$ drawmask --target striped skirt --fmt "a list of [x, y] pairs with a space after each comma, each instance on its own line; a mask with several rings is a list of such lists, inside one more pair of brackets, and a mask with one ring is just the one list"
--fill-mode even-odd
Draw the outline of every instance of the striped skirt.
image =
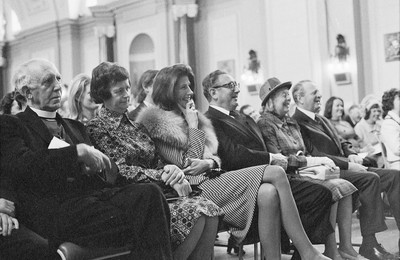
[[202, 190], [201, 196], [206, 198], [212, 201], [222, 209], [225, 214], [223, 221], [230, 225], [232, 234], [235, 236], [237, 242], [240, 243], [246, 236], [250, 228], [256, 208], [258, 191], [261, 184], [264, 172], [267, 165], [262, 165], [242, 169], [234, 171], [227, 172], [214, 179], [205, 179], [199, 186]]

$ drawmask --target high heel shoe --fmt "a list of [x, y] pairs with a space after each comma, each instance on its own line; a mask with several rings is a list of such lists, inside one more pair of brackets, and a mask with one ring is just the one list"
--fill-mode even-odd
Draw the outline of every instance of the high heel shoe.
[[357, 256], [353, 256], [346, 253], [340, 250], [338, 250], [340, 255], [341, 255], [341, 257], [347, 260], [368, 260], [368, 259], [364, 257], [359, 254]]
[[[232, 249], [233, 249], [235, 254], [238, 255], [239, 255], [239, 246], [237, 246], [235, 241], [233, 237], [231, 235], [228, 240], [227, 253], [230, 254], [231, 254]], [[245, 251], [243, 249], [243, 245], [241, 245], [242, 249], [243, 256], [245, 253]]]

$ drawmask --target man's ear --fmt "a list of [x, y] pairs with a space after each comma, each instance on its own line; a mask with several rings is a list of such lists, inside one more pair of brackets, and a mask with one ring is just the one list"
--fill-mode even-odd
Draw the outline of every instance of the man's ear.
[[210, 88], [208, 91], [212, 99], [212, 100], [216, 100], [218, 99], [217, 94], [217, 89], [213, 88]]
[[32, 97], [32, 95], [31, 91], [28, 86], [24, 86], [21, 88], [21, 92], [22, 94], [24, 93], [27, 99], [33, 98]]

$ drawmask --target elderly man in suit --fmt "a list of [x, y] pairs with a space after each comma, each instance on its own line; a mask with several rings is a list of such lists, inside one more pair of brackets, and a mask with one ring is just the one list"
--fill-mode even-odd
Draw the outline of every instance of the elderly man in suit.
[[[265, 164], [275, 164], [280, 165], [286, 168], [287, 158], [280, 154], [272, 154], [267, 151], [262, 135], [255, 121], [249, 117], [242, 116], [235, 110], [238, 105], [237, 98], [240, 90], [236, 82], [232, 76], [222, 71], [218, 70], [209, 74], [203, 81], [204, 94], [211, 105], [205, 114], [212, 122], [216, 132], [219, 143], [218, 153], [222, 162], [222, 168], [225, 170], [235, 170], [248, 167]], [[288, 175], [289, 180], [292, 190], [304, 228], [312, 243], [325, 243], [326, 236], [333, 231], [329, 221], [329, 217], [332, 195], [330, 191], [321, 185], [311, 183], [297, 178], [296, 176]], [[296, 253], [294, 259], [298, 258]]]
[[390, 205], [398, 226], [400, 229], [400, 172], [395, 170], [385, 169], [380, 169], [363, 166], [364, 161], [352, 149], [351, 143], [342, 141], [335, 131], [329, 120], [322, 116], [318, 115], [321, 108], [321, 95], [316, 85], [312, 81], [306, 80], [298, 83], [292, 87], [292, 95], [297, 106], [295, 113], [292, 117], [297, 121], [300, 126], [303, 139], [305, 143], [307, 151], [314, 156], [326, 156], [332, 159], [341, 170], [341, 177], [351, 182], [359, 189], [361, 202], [360, 213], [360, 224], [363, 240], [360, 250], [360, 254], [369, 259], [398, 259], [393, 255], [386, 251], [377, 241], [375, 237], [375, 233], [388, 229], [384, 221], [383, 208], [380, 193], [384, 191], [387, 192]]
[[17, 207], [20, 220], [40, 235], [48, 239], [51, 247], [55, 249], [62, 241], [69, 241], [85, 247], [132, 247], [132, 258], [137, 259], [172, 259], [169, 243], [169, 210], [166, 201], [159, 188], [151, 184], [130, 185], [122, 187], [111, 186], [103, 180], [113, 180], [116, 168], [105, 155], [91, 146], [83, 125], [76, 121], [61, 118], [57, 111], [61, 105], [61, 75], [53, 64], [47, 60], [35, 59], [23, 64], [18, 68], [13, 81], [17, 90], [28, 99], [28, 106], [25, 111], [15, 116], [3, 115], [0, 119], [0, 151], [2, 175], [14, 186], [19, 203]]

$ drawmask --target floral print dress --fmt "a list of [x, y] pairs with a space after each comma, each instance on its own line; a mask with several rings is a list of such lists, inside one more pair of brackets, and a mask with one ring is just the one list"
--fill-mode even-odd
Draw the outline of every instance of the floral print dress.
[[[98, 115], [87, 124], [87, 129], [90, 138], [95, 147], [101, 151], [118, 165], [119, 173], [127, 182], [132, 183], [155, 182], [162, 183], [161, 176], [164, 165], [156, 154], [155, 146], [144, 127], [129, 120], [126, 113], [122, 114], [109, 110], [103, 106]], [[169, 203], [171, 215], [171, 238], [173, 250], [180, 245], [190, 233], [198, 218], [203, 215], [210, 216], [222, 216], [223, 212], [218, 206], [211, 201], [200, 196], [192, 197], [180, 197], [176, 201]]]

